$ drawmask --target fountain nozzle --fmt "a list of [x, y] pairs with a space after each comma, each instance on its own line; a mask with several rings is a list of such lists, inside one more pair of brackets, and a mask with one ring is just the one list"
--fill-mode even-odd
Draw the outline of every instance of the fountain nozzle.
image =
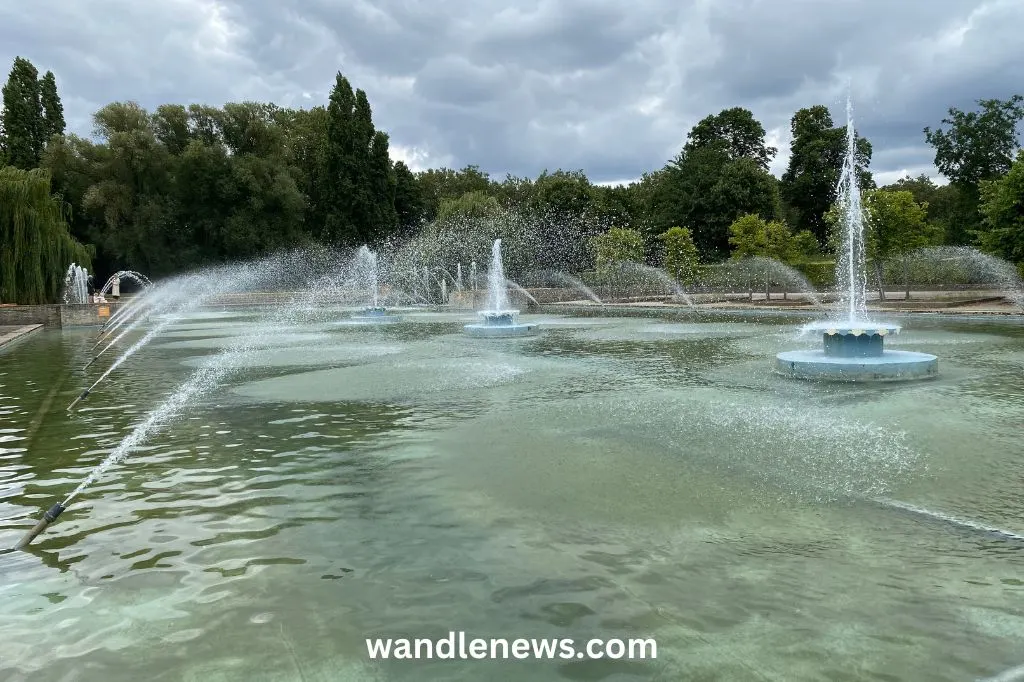
[[45, 512], [42, 518], [19, 542], [14, 548], [16, 550], [21, 550], [28, 546], [34, 539], [54, 521], [55, 521], [66, 508], [62, 503], [58, 502]]
[[85, 389], [67, 408], [68, 411], [72, 410], [77, 403], [87, 397], [90, 393], [92, 389]]

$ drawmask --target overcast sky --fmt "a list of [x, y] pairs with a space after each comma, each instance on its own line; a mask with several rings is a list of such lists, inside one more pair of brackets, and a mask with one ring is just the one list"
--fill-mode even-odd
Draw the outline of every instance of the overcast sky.
[[368, 93], [377, 126], [391, 134], [392, 154], [416, 168], [476, 164], [499, 178], [509, 173], [534, 177], [545, 168], [583, 169], [596, 183], [628, 180], [659, 167], [679, 150], [691, 125], [704, 116], [738, 104], [753, 110], [780, 151], [772, 170], [780, 175], [787, 161], [790, 117], [797, 108], [825, 103], [842, 120], [847, 87], [852, 90], [858, 127], [874, 144], [873, 169], [881, 185], [906, 172], [936, 174], [921, 128], [938, 125], [950, 105], [969, 109], [978, 98], [1005, 98], [1024, 89], [1019, 70], [1024, 62], [1024, 0], [385, 0], [32, 0], [0, 3], [0, 58], [5, 72], [15, 55], [27, 57], [41, 70], [55, 71], [71, 132], [91, 133], [90, 115], [105, 102], [133, 99], [149, 109], [166, 102], [219, 104], [248, 99], [301, 107], [324, 103], [337, 70]]

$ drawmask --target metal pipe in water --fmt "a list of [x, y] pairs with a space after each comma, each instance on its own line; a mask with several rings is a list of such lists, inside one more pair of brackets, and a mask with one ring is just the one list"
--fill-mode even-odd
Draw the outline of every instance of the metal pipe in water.
[[37, 523], [18, 543], [14, 548], [16, 550], [22, 550], [25, 548], [54, 521], [55, 521], [66, 508], [65, 504], [58, 502], [45, 512], [43, 516]]
[[83, 391], [67, 408], [67, 412], [68, 411], [72, 410], [78, 403], [89, 395], [92, 389], [93, 388], [88, 388]]

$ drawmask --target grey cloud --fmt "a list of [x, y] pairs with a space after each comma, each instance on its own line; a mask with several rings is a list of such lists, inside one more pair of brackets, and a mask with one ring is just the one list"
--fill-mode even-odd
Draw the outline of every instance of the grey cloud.
[[230, 0], [180, 0], [142, 5], [130, 0], [96, 0], [87, 4], [41, 0], [35, 3], [5, 3], [0, 10], [0, 59], [7, 63], [17, 54], [56, 72], [70, 123], [77, 132], [90, 133], [89, 114], [105, 102], [134, 98], [149, 109], [167, 101], [220, 103], [243, 99], [267, 99], [295, 107], [324, 102], [338, 69], [369, 94], [376, 122], [390, 133], [394, 146], [427, 153], [426, 163], [476, 164], [495, 174], [535, 175], [545, 168], [583, 168], [596, 182], [634, 177], [660, 166], [678, 150], [690, 126], [704, 116], [730, 106], [747, 106], [783, 144], [774, 170], [784, 168], [790, 116], [800, 107], [826, 103], [840, 122], [847, 81], [855, 97], [858, 127], [875, 145], [873, 169], [884, 178], [903, 168], [934, 172], [921, 128], [938, 124], [949, 106], [970, 107], [976, 98], [1005, 97], [1022, 88], [1017, 74], [1024, 50], [1017, 34], [1024, 23], [1024, 4], [1016, 0], [933, 0], [927, 8], [884, 0], [688, 0], [515, 0], [511, 2], [394, 0], [292, 0], [261, 4]]

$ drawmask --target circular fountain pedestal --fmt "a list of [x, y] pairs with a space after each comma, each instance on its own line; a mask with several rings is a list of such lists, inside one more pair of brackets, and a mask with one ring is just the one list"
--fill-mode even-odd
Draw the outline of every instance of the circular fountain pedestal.
[[401, 316], [389, 314], [385, 307], [367, 307], [362, 310], [360, 314], [352, 316], [350, 319], [356, 322], [378, 324], [384, 324], [397, 322], [401, 320]]
[[823, 332], [823, 350], [804, 350], [788, 351], [777, 354], [776, 368], [779, 373], [793, 378], [846, 381], [893, 381], [933, 377], [938, 374], [938, 359], [935, 355], [908, 351], [893, 351], [884, 349], [884, 340], [887, 335], [899, 332], [900, 327], [895, 325], [866, 323], [860, 326], [809, 327]]
[[531, 335], [536, 329], [538, 325], [528, 324], [518, 324], [518, 311], [484, 311], [480, 313], [481, 322], [476, 324], [468, 324], [464, 326], [465, 332], [471, 336], [495, 338], [506, 337], [517, 337]]

